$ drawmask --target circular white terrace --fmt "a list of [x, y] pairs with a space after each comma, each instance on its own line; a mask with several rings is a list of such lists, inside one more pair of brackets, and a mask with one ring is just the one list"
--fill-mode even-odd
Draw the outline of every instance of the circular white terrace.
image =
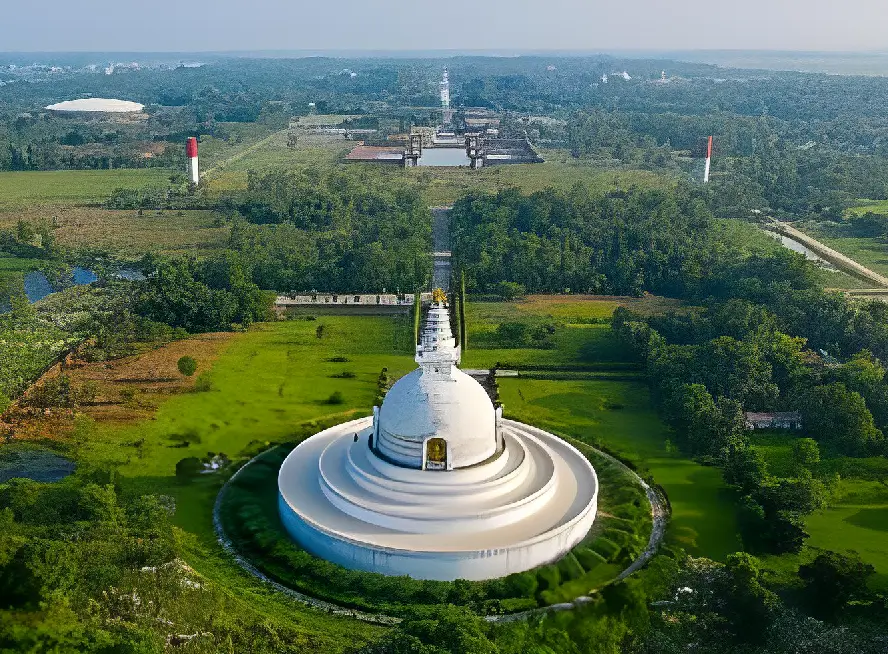
[[476, 466], [448, 471], [418, 470], [394, 465], [375, 455], [369, 445], [373, 418], [365, 418], [328, 429], [304, 441], [287, 457], [279, 473], [279, 506], [282, 520], [289, 533], [309, 552], [349, 568], [424, 579], [451, 580], [456, 579], [483, 580], [526, 570], [558, 560], [584, 538], [594, 522], [597, 506], [598, 484], [594, 469], [582, 454], [566, 442], [542, 430], [508, 420], [501, 421], [505, 449], [500, 457]]

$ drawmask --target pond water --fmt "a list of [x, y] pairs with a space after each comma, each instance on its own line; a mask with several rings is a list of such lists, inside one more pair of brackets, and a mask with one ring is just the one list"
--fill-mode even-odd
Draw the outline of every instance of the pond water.
[[838, 272], [837, 268], [804, 245], [785, 235], [773, 232], [767, 231], [767, 233], [782, 243], [787, 248], [803, 255], [810, 261], [817, 262], [823, 269], [831, 271]]
[[[34, 271], [25, 275], [24, 284], [25, 293], [29, 301], [33, 303], [43, 299], [57, 291], [42, 271]], [[78, 266], [72, 269], [72, 286], [88, 285], [98, 281], [99, 277], [95, 272]], [[137, 271], [129, 269], [121, 269], [112, 275], [113, 277], [130, 281], [143, 281], [146, 277]]]
[[[41, 271], [34, 271], [29, 273], [25, 277], [24, 284], [25, 293], [31, 303], [36, 302], [57, 291], [51, 284], [45, 274]], [[79, 267], [73, 267], [73, 285], [76, 286], [90, 284], [98, 280], [98, 277], [93, 271]]]
[[418, 166], [431, 167], [447, 167], [470, 166], [470, 160], [466, 153], [464, 148], [424, 148], [421, 156], [418, 161]]
[[75, 471], [76, 465], [73, 461], [48, 450], [12, 444], [0, 446], [0, 483], [16, 478], [25, 478], [40, 482], [56, 482], [70, 475]]

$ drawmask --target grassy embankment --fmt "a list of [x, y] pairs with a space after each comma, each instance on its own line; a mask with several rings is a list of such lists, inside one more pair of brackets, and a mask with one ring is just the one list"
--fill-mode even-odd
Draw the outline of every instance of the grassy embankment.
[[[552, 297], [534, 297], [525, 302], [510, 304], [468, 304], [469, 347], [464, 358], [465, 367], [484, 367], [498, 363], [522, 369], [522, 378], [500, 378], [500, 390], [507, 417], [518, 419], [611, 451], [634, 463], [642, 474], [648, 474], [667, 491], [674, 512], [666, 540], [696, 555], [719, 559], [742, 547], [738, 540], [733, 497], [717, 469], [702, 466], [673, 451], [668, 444], [668, 433], [653, 409], [642, 373], [634, 368], [606, 322], [617, 305], [625, 303], [638, 311], [661, 311], [678, 306], [675, 302], [651, 297], [640, 299]], [[496, 348], [494, 327], [498, 321], [546, 320], [550, 317], [561, 326], [555, 334], [555, 350]], [[551, 369], [567, 367], [574, 369], [568, 376]]]
[[[723, 240], [741, 248], [747, 255], [757, 253], [766, 254], [780, 251], [784, 247], [776, 237], [755, 225], [746, 221], [730, 219], [717, 221], [718, 228]], [[841, 271], [822, 268], [816, 268], [814, 273], [818, 281], [824, 288], [837, 289], [850, 289], [871, 287], [871, 283], [863, 281]], [[828, 241], [824, 242], [832, 246]], [[867, 264], [861, 260], [860, 263]]]
[[[794, 225], [825, 244], [879, 274], [888, 276], [888, 239], [881, 237], [858, 237], [842, 235], [842, 223], [827, 223], [807, 222]], [[845, 217], [858, 216], [868, 213], [883, 215], [888, 215], [888, 201], [860, 200], [857, 206], [849, 208], [846, 212]], [[872, 283], [866, 283], [865, 287], [873, 287]]]

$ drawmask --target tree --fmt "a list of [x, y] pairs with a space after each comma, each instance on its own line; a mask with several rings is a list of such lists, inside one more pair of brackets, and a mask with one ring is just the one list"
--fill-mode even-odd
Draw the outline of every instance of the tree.
[[503, 281], [495, 285], [494, 289], [494, 293], [498, 295], [505, 301], [512, 301], [526, 295], [526, 290], [524, 286], [515, 282]]
[[203, 470], [203, 465], [200, 459], [196, 457], [188, 457], [178, 461], [175, 467], [175, 473], [176, 477], [180, 482], [185, 483], [189, 482]]
[[862, 396], [858, 392], [850, 391], [841, 382], [813, 387], [800, 397], [800, 407], [807, 430], [816, 441], [828, 443], [847, 455], [861, 457], [877, 451], [884, 441], [883, 433], [875, 427], [873, 418]]
[[737, 450], [729, 454], [724, 463], [724, 476], [727, 483], [738, 487], [744, 494], [748, 494], [762, 487], [769, 479], [766, 463], [760, 451], [753, 448], [746, 447]]
[[805, 587], [812, 610], [817, 616], [827, 618], [833, 617], [852, 600], [866, 597], [868, 593], [867, 584], [868, 578], [875, 573], [874, 567], [863, 562], [857, 553], [842, 554], [830, 551], [821, 554], [812, 562], [799, 567], [799, 576], [805, 583]]
[[186, 377], [190, 377], [194, 375], [197, 369], [197, 363], [195, 359], [187, 355], [180, 358], [177, 363], [177, 367], [180, 373]]
[[1, 390], [0, 392], [0, 418], [8, 410], [11, 405], [11, 401], [9, 397], [5, 395]]
[[816, 465], [820, 462], [820, 450], [816, 441], [810, 438], [801, 438], [794, 441], [792, 448], [792, 453], [793, 461], [797, 468], [802, 469], [808, 469]]

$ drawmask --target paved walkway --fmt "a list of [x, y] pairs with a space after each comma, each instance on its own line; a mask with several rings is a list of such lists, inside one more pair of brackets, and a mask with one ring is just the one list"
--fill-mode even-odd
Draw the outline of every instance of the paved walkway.
[[440, 288], [446, 291], [450, 289], [451, 269], [450, 207], [432, 207], [433, 265], [433, 288]]

